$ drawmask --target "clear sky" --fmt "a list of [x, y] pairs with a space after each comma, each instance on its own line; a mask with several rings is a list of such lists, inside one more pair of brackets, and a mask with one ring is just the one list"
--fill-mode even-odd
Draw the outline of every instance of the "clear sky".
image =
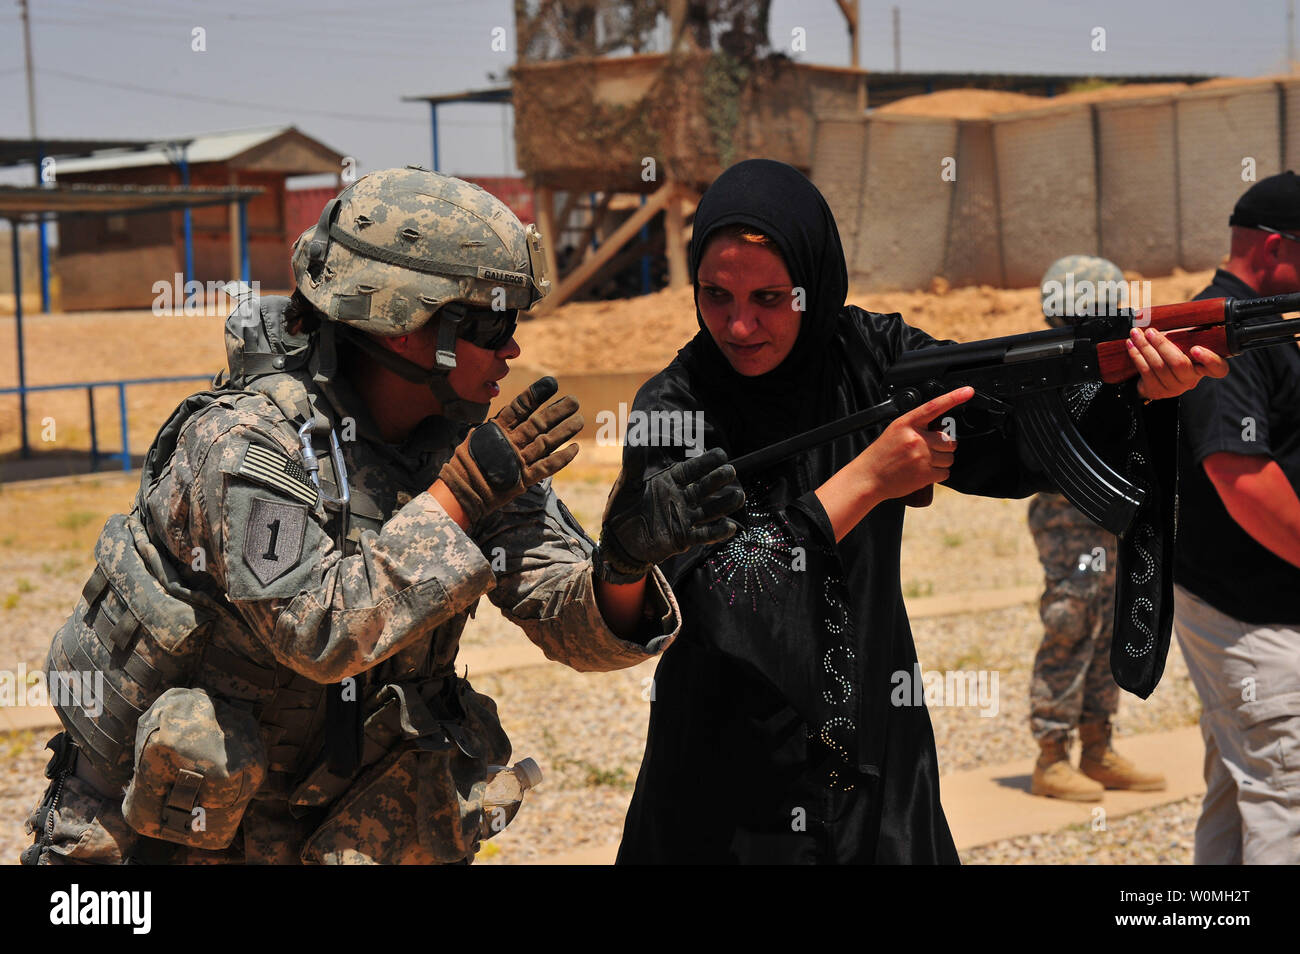
[[[39, 133], [55, 137], [154, 138], [289, 122], [357, 161], [359, 172], [432, 159], [427, 105], [401, 102], [401, 96], [490, 86], [489, 74], [502, 75], [514, 59], [513, 0], [31, 0]], [[1200, 72], [1248, 76], [1283, 71], [1286, 65], [1286, 0], [965, 0], [900, 0], [902, 69], [909, 71], [1077, 72], [1087, 74]], [[442, 168], [449, 173], [490, 175], [515, 173], [509, 107], [460, 105], [440, 109]], [[833, 0], [775, 0], [771, 24], [773, 46], [789, 52], [793, 29], [803, 28], [807, 51], [791, 54], [802, 61], [845, 65], [849, 58], [844, 22]], [[0, 136], [23, 137], [29, 133], [18, 0], [4, 0], [0, 13]], [[862, 65], [873, 70], [893, 69], [890, 3], [862, 0]], [[1106, 29], [1106, 52], [1091, 49], [1094, 27]], [[493, 51], [493, 28], [504, 28], [508, 51]], [[202, 29], [204, 50], [196, 50], [195, 29]]]

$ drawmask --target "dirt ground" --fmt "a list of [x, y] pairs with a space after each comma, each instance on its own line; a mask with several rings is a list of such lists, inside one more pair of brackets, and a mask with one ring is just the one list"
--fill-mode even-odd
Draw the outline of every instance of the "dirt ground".
[[[617, 841], [639, 765], [648, 715], [645, 693], [654, 663], [617, 673], [581, 675], [554, 664], [471, 676], [477, 688], [494, 696], [517, 758], [532, 756], [542, 765], [547, 780], [515, 823], [481, 852], [481, 863], [527, 863]], [[72, 607], [92, 565], [89, 548], [109, 513], [128, 506], [135, 491], [134, 475], [108, 474], [79, 481], [3, 487], [0, 503], [0, 668], [41, 666], [51, 637]], [[1035, 751], [1027, 726], [1029, 677], [1041, 630], [1035, 607], [1027, 604], [1006, 609], [913, 620], [919, 658], [926, 669], [988, 669], [1000, 673], [999, 708], [991, 719], [970, 708], [935, 708], [932, 715], [942, 774], [1027, 757]], [[909, 511], [902, 554], [901, 581], [907, 599], [1039, 583], [1042, 577], [1025, 521], [1026, 501], [967, 498], [941, 487], [931, 508]], [[53, 730], [0, 733], [0, 863], [12, 863], [28, 841], [21, 822], [43, 789], [44, 743]], [[1124, 695], [1117, 724], [1124, 733], [1156, 731], [1194, 723], [1199, 711], [1176, 646], [1160, 689], [1146, 702]], [[615, 470], [575, 464], [556, 477], [557, 490], [583, 525], [596, 528]], [[1050, 840], [971, 854], [970, 860], [1095, 861], [1102, 844], [1083, 838], [1068, 841], [1069, 852], [1046, 855], [1059, 844]], [[466, 648], [502, 647], [523, 642], [524, 635], [485, 602], [465, 632]], [[1153, 821], [1186, 834], [1196, 814], [1185, 811]]]

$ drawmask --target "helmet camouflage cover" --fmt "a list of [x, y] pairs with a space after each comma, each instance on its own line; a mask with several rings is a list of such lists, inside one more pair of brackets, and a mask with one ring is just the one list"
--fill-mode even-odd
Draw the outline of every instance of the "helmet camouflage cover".
[[1112, 315], [1127, 305], [1127, 284], [1122, 270], [1111, 261], [1100, 257], [1084, 255], [1070, 255], [1056, 260], [1045, 272], [1040, 283], [1042, 310], [1048, 324], [1054, 327], [1064, 327], [1070, 324], [1072, 319]]
[[292, 266], [298, 289], [327, 318], [382, 337], [403, 335], [422, 327], [444, 305], [454, 302], [497, 311], [527, 309], [549, 291], [540, 236], [532, 225], [525, 228], [505, 203], [473, 183], [415, 167], [379, 171], [362, 177], [325, 206], [319, 224], [303, 233], [294, 244]]

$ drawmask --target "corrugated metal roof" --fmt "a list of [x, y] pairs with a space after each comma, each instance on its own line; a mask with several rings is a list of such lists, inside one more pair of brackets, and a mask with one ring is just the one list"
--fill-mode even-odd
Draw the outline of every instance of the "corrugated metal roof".
[[39, 221], [44, 213], [71, 214], [101, 214], [164, 211], [183, 208], [227, 204], [234, 200], [248, 200], [264, 192], [260, 187], [202, 187], [176, 188], [151, 186], [63, 184], [56, 187], [0, 186], [0, 217], [30, 222]]
[[[189, 163], [214, 162], [226, 161], [293, 129], [290, 125], [274, 126], [206, 134], [193, 137], [186, 151], [186, 158]], [[169, 165], [171, 161], [161, 144], [158, 148], [140, 151], [107, 153], [89, 158], [59, 160], [57, 168], [58, 174], [72, 174], [113, 169]]]

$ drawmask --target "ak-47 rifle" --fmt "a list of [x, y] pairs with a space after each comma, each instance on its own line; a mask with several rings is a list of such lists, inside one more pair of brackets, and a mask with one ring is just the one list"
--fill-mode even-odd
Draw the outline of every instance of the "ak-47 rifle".
[[969, 384], [976, 395], [957, 412], [975, 409], [987, 415], [982, 431], [997, 427], [1013, 414], [1023, 439], [1064, 495], [1091, 520], [1118, 536], [1126, 530], [1144, 499], [1145, 491], [1118, 473], [1088, 446], [1066, 409], [1061, 389], [1086, 382], [1119, 383], [1138, 374], [1126, 352], [1126, 341], [1133, 326], [1159, 329], [1184, 352], [1198, 345], [1228, 358], [1249, 349], [1300, 339], [1300, 319], [1257, 320], [1300, 310], [1299, 293], [1251, 299], [1218, 298], [1120, 311], [1115, 315], [1087, 319], [1069, 327], [958, 344], [940, 345], [904, 353], [888, 370], [883, 380], [890, 397], [882, 403], [731, 461], [739, 474], [750, 473], [854, 431], [886, 423], [937, 396]]
[[[966, 419], [958, 434], [973, 435], [998, 427], [1014, 416], [1020, 442], [1033, 453], [1045, 473], [1080, 511], [1120, 539], [1110, 668], [1118, 685], [1146, 699], [1163, 673], [1172, 625], [1173, 506], [1159, 491], [1166, 479], [1149, 462], [1130, 474], [1144, 476], [1151, 492], [1118, 472], [1089, 446], [1066, 409], [1063, 388], [1091, 382], [1118, 383], [1137, 375], [1125, 342], [1134, 326], [1161, 329], [1184, 353], [1197, 344], [1227, 358], [1252, 348], [1275, 345], [1300, 338], [1300, 319], [1280, 319], [1279, 315], [1300, 310], [1300, 293], [1253, 299], [1210, 299], [1120, 312], [1114, 316], [1088, 319], [1070, 327], [959, 344], [938, 345], [904, 353], [886, 372], [883, 383], [890, 398], [880, 404], [731, 461], [739, 474], [750, 473], [848, 433], [888, 422], [938, 396], [969, 384], [976, 394], [953, 412]], [[907, 503], [924, 507], [933, 493], [930, 486], [903, 499]], [[971, 426], [971, 415], [983, 414], [983, 426]]]

